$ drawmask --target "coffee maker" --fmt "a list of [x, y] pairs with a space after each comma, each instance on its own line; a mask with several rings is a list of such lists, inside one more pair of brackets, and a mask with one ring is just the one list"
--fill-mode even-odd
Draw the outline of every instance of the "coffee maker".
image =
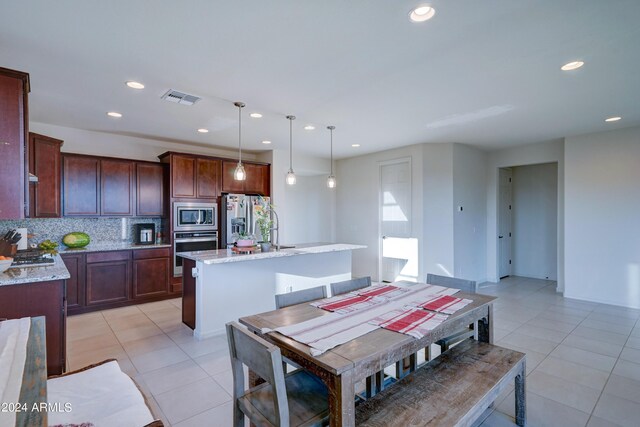
[[138, 245], [149, 245], [155, 243], [156, 234], [155, 229], [155, 224], [151, 223], [145, 223], [141, 224], [135, 224], [135, 243]]

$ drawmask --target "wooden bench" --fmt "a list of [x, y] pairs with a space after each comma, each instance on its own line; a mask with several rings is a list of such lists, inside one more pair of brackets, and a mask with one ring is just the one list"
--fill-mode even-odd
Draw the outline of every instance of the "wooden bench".
[[511, 381], [515, 381], [516, 411], [516, 423], [520, 426], [526, 426], [525, 401], [525, 354], [475, 340], [467, 339], [377, 395], [356, 407], [356, 425], [364, 427], [447, 426], [471, 426], [481, 415], [508, 386]]

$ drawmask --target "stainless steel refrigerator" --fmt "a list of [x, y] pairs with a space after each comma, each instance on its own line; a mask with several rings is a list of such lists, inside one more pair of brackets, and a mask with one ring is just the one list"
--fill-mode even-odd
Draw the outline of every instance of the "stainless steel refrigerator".
[[[254, 235], [257, 240], [261, 240], [259, 228], [256, 223], [257, 219], [254, 210], [256, 205], [260, 205], [260, 196], [253, 196], [241, 194], [230, 194], [222, 196], [221, 231], [221, 248], [231, 247], [235, 242], [233, 237], [234, 233], [240, 233], [244, 232]], [[263, 197], [266, 203], [270, 203], [270, 197]]]

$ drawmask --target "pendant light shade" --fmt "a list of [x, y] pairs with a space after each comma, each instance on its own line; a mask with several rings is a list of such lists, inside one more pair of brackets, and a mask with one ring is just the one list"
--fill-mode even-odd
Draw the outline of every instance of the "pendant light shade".
[[240, 181], [244, 181], [246, 178], [246, 173], [243, 164], [239, 162], [236, 167], [234, 171], [234, 179]]
[[241, 141], [241, 120], [242, 114], [241, 116], [242, 109], [246, 105], [242, 102], [235, 102], [234, 105], [238, 107], [239, 113], [239, 160], [234, 172], [234, 179], [238, 181], [244, 181], [246, 178], [246, 174], [241, 158], [242, 154]]
[[330, 155], [330, 167], [331, 169], [330, 174], [327, 179], [327, 187], [331, 189], [335, 188], [337, 184], [336, 179], [336, 178], [333, 173], [333, 131], [335, 128], [335, 126], [328, 126], [327, 129], [329, 129], [331, 134], [331, 141], [330, 150], [331, 148]]
[[293, 169], [292, 164], [292, 122], [297, 118], [293, 115], [289, 115], [285, 117], [290, 121], [290, 167], [287, 174], [286, 179], [286, 183], [289, 185], [295, 185], [296, 183], [296, 176]]

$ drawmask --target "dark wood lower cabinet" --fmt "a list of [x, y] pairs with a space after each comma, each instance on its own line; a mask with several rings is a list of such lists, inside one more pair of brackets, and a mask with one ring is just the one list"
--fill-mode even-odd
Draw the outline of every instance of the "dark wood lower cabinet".
[[87, 263], [86, 272], [86, 301], [88, 306], [92, 305], [119, 302], [129, 300], [129, 292], [131, 276], [130, 271], [130, 261], [125, 260], [121, 261], [100, 262], [91, 264]]
[[149, 259], [138, 259], [133, 261], [133, 298], [138, 299], [147, 298], [151, 296], [166, 295], [169, 293], [169, 280], [170, 262], [169, 258], [153, 258]]
[[71, 276], [66, 280], [68, 313], [70, 315], [172, 298], [180, 297], [181, 293], [171, 292], [170, 285], [171, 263], [170, 248], [154, 248], [103, 252], [77, 253], [63, 253], [62, 258]]
[[52, 281], [0, 286], [0, 318], [13, 319], [27, 317], [44, 316], [46, 320], [47, 371], [49, 376], [62, 374], [65, 370], [66, 350], [66, 318], [65, 295], [65, 280]]
[[[196, 306], [195, 283], [195, 278], [193, 278], [191, 274], [183, 274], [182, 280], [183, 282], [182, 315], [182, 319], [183, 323], [193, 329], [196, 327]], [[191, 271], [195, 266], [195, 261], [185, 258], [183, 261], [183, 272]]]
[[70, 312], [85, 305], [85, 258], [84, 254], [72, 254], [62, 256], [62, 259], [71, 277], [66, 282], [67, 310]]

